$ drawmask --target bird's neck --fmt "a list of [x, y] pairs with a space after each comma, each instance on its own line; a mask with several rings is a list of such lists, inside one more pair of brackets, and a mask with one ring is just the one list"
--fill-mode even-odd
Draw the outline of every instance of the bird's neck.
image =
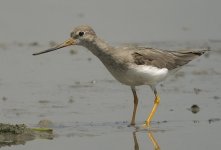
[[100, 38], [96, 38], [91, 42], [86, 44], [85, 47], [88, 49], [96, 56], [100, 59], [104, 57], [108, 57], [111, 56], [112, 52], [113, 53], [114, 48], [110, 46], [110, 45], [101, 39]]

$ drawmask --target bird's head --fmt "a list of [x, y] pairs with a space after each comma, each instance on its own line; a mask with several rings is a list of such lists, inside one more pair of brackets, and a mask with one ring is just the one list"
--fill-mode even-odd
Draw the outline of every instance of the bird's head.
[[34, 55], [38, 55], [49, 52], [53, 51], [66, 47], [73, 45], [79, 45], [84, 46], [88, 43], [93, 41], [96, 36], [95, 32], [94, 31], [90, 26], [86, 25], [82, 25], [77, 27], [71, 32], [70, 37], [70, 38], [62, 43], [56, 46], [46, 50], [32, 54]]

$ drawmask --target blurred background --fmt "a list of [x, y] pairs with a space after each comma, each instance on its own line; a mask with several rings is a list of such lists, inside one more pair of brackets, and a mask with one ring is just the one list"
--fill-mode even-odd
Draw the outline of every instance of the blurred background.
[[25, 42], [29, 41], [31, 42], [36, 40], [40, 42], [45, 42], [51, 40], [60, 40], [70, 35], [68, 34], [75, 26], [83, 24], [88, 24], [92, 26], [99, 35], [110, 42], [137, 42], [183, 40], [198, 40], [219, 39], [220, 37], [221, 22], [220, 17], [220, 8], [221, 2], [218, 0], [184, 0], [186, 1], [178, 0], [141, 0], [137, 1], [127, 0], [115, 0], [111, 1], [95, 0], [61, 0], [21, 0], [17, 1], [9, 0], [1, 0], [0, 11], [0, 19], [1, 17], [0, 30], [1, 35], [0, 40], [3, 42], [20, 41]]
[[220, 93], [221, 77], [220, 57], [221, 53], [221, 21], [220, 17], [221, 11], [221, 0], [111, 0], [107, 1], [102, 0], [0, 0], [0, 123], [24, 123], [31, 127], [38, 127], [38, 122], [44, 120], [52, 122], [51, 126], [56, 134], [55, 140], [44, 140], [40, 139], [17, 146], [7, 147], [0, 137], [0, 148], [21, 150], [30, 149], [72, 149], [103, 149], [107, 150], [118, 149], [153, 149], [152, 136], [148, 130], [137, 130], [146, 118], [152, 107], [153, 101], [153, 92], [146, 86], [138, 87], [138, 95], [140, 99], [137, 114], [137, 128], [128, 128], [133, 106], [133, 98], [129, 87], [120, 84], [114, 79], [99, 60], [84, 48], [77, 46], [38, 56], [32, 56], [33, 53], [49, 48], [67, 39], [74, 27], [83, 24], [87, 24], [93, 27], [98, 36], [113, 45], [128, 44], [174, 50], [190, 48], [210, 48], [212, 51], [187, 65], [175, 75], [169, 78], [158, 86], [158, 90], [161, 96], [161, 104], [153, 120], [153, 134], [162, 149], [167, 150], [206, 149], [220, 149], [221, 121], [221, 97]]

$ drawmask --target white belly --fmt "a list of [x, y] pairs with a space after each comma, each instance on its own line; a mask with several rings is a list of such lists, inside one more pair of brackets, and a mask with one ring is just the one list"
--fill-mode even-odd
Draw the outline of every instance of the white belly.
[[113, 67], [111, 70], [110, 68], [108, 69], [117, 80], [124, 84], [129, 85], [137, 86], [140, 85], [155, 85], [160, 82], [164, 80], [167, 77], [168, 73], [168, 69], [166, 68], [159, 68], [151, 66], [139, 65], [131, 65], [128, 69], [127, 71], [121, 71], [116, 69], [116, 67], [113, 71]]

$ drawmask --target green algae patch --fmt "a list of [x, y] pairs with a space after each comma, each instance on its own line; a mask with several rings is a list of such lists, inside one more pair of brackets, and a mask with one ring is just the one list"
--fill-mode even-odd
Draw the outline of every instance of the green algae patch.
[[51, 133], [53, 132], [53, 129], [49, 128], [31, 128], [32, 131], [40, 132], [44, 132]]

